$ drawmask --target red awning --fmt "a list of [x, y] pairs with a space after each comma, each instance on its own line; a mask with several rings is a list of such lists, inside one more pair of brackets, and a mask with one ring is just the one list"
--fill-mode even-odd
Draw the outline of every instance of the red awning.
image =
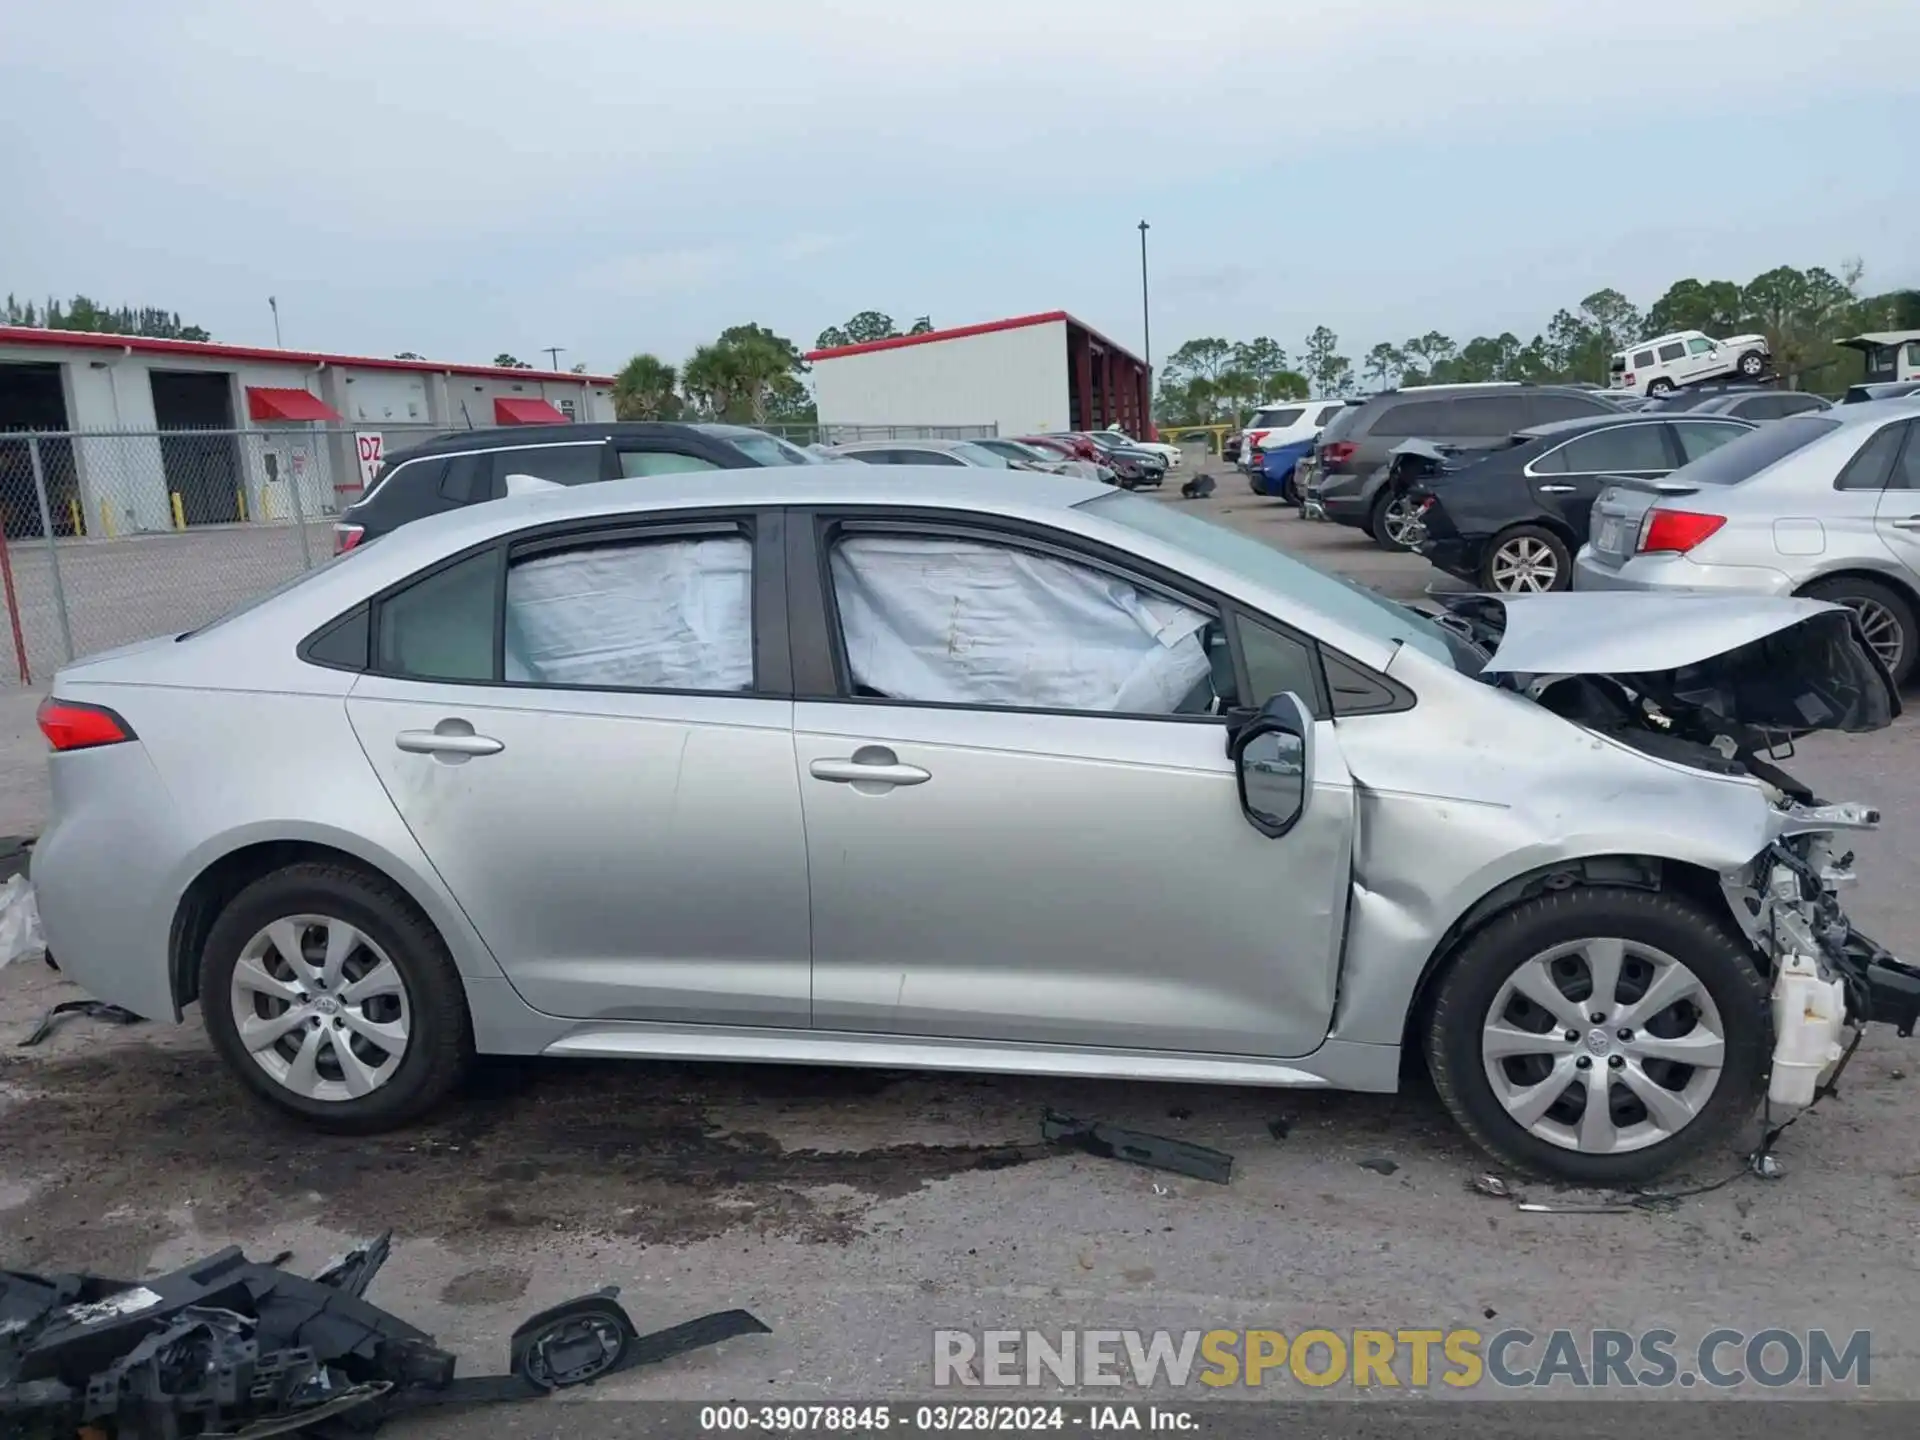
[[495, 398], [494, 411], [496, 423], [503, 425], [538, 424], [562, 424], [569, 423], [565, 414], [543, 399], [513, 398]]
[[339, 422], [343, 417], [306, 389], [262, 387], [246, 387], [249, 417], [255, 421], [286, 422]]

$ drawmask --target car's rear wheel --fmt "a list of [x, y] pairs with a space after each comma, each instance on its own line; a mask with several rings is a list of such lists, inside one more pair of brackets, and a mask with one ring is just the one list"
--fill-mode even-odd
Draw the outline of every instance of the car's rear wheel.
[[1920, 655], [1920, 635], [1916, 635], [1915, 610], [1906, 598], [1890, 587], [1871, 580], [1849, 577], [1841, 577], [1808, 586], [1804, 593], [1809, 597], [1847, 606], [1852, 609], [1868, 642], [1889, 670], [1896, 686], [1903, 686], [1912, 675]]
[[1767, 1070], [1771, 1035], [1766, 986], [1750, 952], [1716, 916], [1675, 894], [1594, 887], [1553, 891], [1508, 910], [1468, 941], [1437, 982], [1424, 1045], [1437, 1090], [1459, 1124], [1479, 1145], [1522, 1171], [1574, 1184], [1631, 1185], [1651, 1180], [1707, 1149], [1727, 1146], [1754, 1113]]
[[1411, 549], [1418, 537], [1420, 526], [1411, 502], [1408, 498], [1383, 489], [1372, 510], [1368, 528], [1376, 543], [1389, 551], [1406, 551]]
[[1516, 527], [1499, 535], [1488, 548], [1486, 558], [1482, 563], [1479, 582], [1483, 588], [1501, 593], [1525, 594], [1567, 590], [1571, 583], [1571, 556], [1561, 538], [1545, 528], [1531, 525]]
[[1646, 393], [1650, 396], [1657, 396], [1669, 393], [1675, 388], [1672, 381], [1663, 377], [1653, 380], [1648, 384]]
[[402, 892], [387, 881], [335, 864], [302, 862], [271, 873], [246, 888], [230, 902], [213, 925], [201, 958], [200, 999], [208, 1032], [221, 1056], [254, 1096], [326, 1129], [366, 1134], [404, 1123], [432, 1109], [458, 1083], [474, 1053], [461, 977], [437, 931]]
[[1761, 352], [1749, 350], [1740, 356], [1737, 363], [1738, 372], [1745, 378], [1755, 379], [1763, 375], [1766, 369], [1766, 358]]

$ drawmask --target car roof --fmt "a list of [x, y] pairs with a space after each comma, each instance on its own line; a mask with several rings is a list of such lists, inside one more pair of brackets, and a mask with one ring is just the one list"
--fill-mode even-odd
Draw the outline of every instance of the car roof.
[[1830, 420], [1846, 427], [1884, 423], [1888, 419], [1899, 417], [1909, 418], [1920, 417], [1920, 393], [1882, 398], [1851, 404], [1831, 406], [1825, 409], [1789, 418]]
[[1637, 411], [1630, 411], [1568, 418], [1537, 424], [1515, 432], [1516, 436], [1535, 438], [1557, 438], [1592, 429], [1601, 429], [1628, 424], [1657, 423], [1661, 417]]
[[656, 438], [690, 431], [725, 436], [730, 434], [749, 435], [764, 434], [749, 427], [700, 422], [632, 421], [491, 427], [461, 430], [391, 451], [386, 457], [389, 462], [435, 454], [517, 448], [574, 443], [594, 443], [613, 438]]
[[831, 447], [836, 451], [849, 453], [905, 447], [927, 449], [942, 452], [949, 452], [959, 445], [976, 443], [972, 441], [951, 438], [902, 437], [893, 439], [851, 441]]

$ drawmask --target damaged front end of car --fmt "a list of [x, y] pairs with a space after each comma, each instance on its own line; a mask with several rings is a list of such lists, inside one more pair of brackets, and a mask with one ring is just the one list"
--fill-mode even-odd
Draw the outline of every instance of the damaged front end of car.
[[1433, 618], [1467, 639], [1487, 657], [1479, 678], [1528, 697], [1567, 720], [1660, 760], [1719, 776], [1748, 778], [1766, 803], [1766, 844], [1743, 865], [1721, 872], [1720, 885], [1730, 911], [1769, 974], [1775, 1046], [1768, 1095], [1774, 1105], [1803, 1108], [1818, 1097], [1848, 1053], [1844, 1032], [1883, 1022], [1909, 1037], [1920, 1022], [1920, 972], [1853, 926], [1837, 897], [1856, 882], [1848, 836], [1878, 827], [1879, 810], [1865, 804], [1828, 802], [1780, 767], [1797, 739], [1821, 730], [1860, 733], [1886, 728], [1903, 709], [1890, 675], [1848, 609], [1811, 600], [1575, 593], [1519, 597], [1478, 595], [1440, 596]]

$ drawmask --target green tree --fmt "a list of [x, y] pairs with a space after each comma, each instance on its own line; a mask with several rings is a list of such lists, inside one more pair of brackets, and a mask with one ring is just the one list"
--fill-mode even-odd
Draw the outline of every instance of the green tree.
[[49, 299], [41, 310], [29, 302], [22, 306], [10, 293], [0, 314], [0, 324], [61, 330], [207, 342], [211, 337], [204, 328], [185, 324], [178, 313], [149, 306], [103, 306], [83, 295], [76, 295], [68, 302]]
[[1376, 388], [1385, 388], [1390, 384], [1399, 385], [1408, 367], [1407, 358], [1399, 348], [1388, 342], [1380, 342], [1369, 350], [1363, 360], [1363, 374], [1366, 380]]
[[[858, 313], [842, 324], [829, 327], [818, 334], [814, 349], [826, 349], [899, 337], [902, 333], [890, 316], [876, 310], [866, 310]], [[923, 316], [917, 319], [908, 334], [925, 334], [933, 328], [929, 317]]]
[[1457, 352], [1455, 344], [1450, 338], [1436, 331], [1430, 331], [1423, 335], [1409, 339], [1399, 348], [1408, 368], [1407, 381], [1412, 383], [1431, 382], [1436, 376], [1440, 368], [1453, 360]]
[[613, 392], [616, 417], [621, 420], [669, 420], [679, 418], [684, 408], [677, 386], [679, 377], [675, 367], [648, 353], [639, 353], [630, 358], [616, 375]]
[[908, 331], [908, 335], [919, 335], [932, 332], [934, 327], [930, 317], [924, 315], [915, 319]]
[[1328, 327], [1322, 324], [1312, 331], [1305, 342], [1303, 371], [1315, 393], [1326, 396], [1335, 394], [1351, 386], [1352, 373], [1350, 360], [1338, 353], [1338, 336]]
[[1288, 358], [1284, 349], [1270, 337], [1261, 336], [1252, 340], [1233, 344], [1230, 355], [1231, 370], [1251, 377], [1254, 402], [1273, 397], [1272, 387], [1276, 377], [1288, 371]]
[[424, 360], [424, 356], [416, 352], [409, 351], [397, 352], [394, 359], [418, 361]]
[[696, 350], [681, 372], [682, 387], [686, 395], [706, 417], [761, 425], [771, 420], [803, 421], [813, 410], [802, 377], [807, 366], [794, 343], [755, 323], [730, 327], [713, 342]]
[[521, 361], [509, 353], [501, 352], [495, 356], [491, 363], [495, 368], [522, 369], [529, 369], [533, 368], [530, 364]]
[[1741, 287], [1729, 281], [1709, 281], [1687, 278], [1675, 282], [1648, 310], [1645, 321], [1645, 334], [1634, 338], [1641, 339], [1676, 331], [1696, 329], [1715, 337], [1725, 337], [1745, 330], [1747, 321]]
[[1165, 361], [1165, 372], [1169, 378], [1181, 380], [1199, 377], [1213, 382], [1229, 367], [1233, 359], [1233, 347], [1227, 340], [1217, 337], [1203, 337], [1184, 342]]

